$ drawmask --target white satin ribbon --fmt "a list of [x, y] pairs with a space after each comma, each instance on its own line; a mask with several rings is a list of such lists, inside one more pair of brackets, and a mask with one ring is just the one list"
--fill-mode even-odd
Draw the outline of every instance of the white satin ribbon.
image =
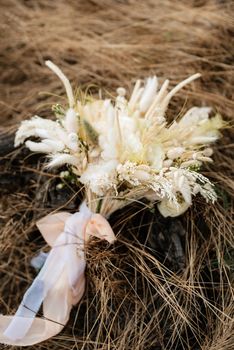
[[[30, 287], [26, 292], [18, 309], [14, 316], [0, 316], [0, 343], [11, 345], [26, 346], [32, 345], [43, 341], [59, 333], [68, 321], [70, 312], [73, 305], [77, 304], [82, 297], [85, 289], [85, 270], [86, 264], [84, 250], [84, 243], [88, 240], [91, 235], [106, 240], [111, 243], [115, 240], [115, 236], [107, 220], [99, 214], [93, 214], [84, 203], [80, 207], [79, 212], [72, 214], [65, 212], [49, 215], [38, 221], [37, 225], [44, 238], [52, 248], [46, 260], [44, 265]], [[35, 317], [43, 302], [43, 318]]]

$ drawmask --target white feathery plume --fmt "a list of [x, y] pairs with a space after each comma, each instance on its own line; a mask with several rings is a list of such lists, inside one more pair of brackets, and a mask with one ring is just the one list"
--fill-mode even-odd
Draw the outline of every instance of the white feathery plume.
[[156, 76], [155, 76], [147, 79], [146, 84], [139, 103], [139, 108], [142, 113], [145, 113], [151, 104], [155, 96], [157, 90], [158, 82]]
[[201, 121], [208, 120], [209, 116], [210, 111], [211, 113], [211, 108], [209, 107], [191, 107], [180, 120], [179, 123], [180, 125], [185, 127], [186, 126], [190, 127], [192, 125], [199, 124]]
[[157, 108], [159, 109], [159, 113], [158, 114], [162, 113], [162, 110], [160, 108], [160, 102], [162, 101], [166, 94], [168, 86], [169, 86], [169, 80], [165, 80], [159, 91], [150, 107], [146, 113], [145, 118], [150, 118], [154, 113]]
[[191, 145], [200, 144], [209, 144], [214, 142], [218, 139], [218, 135], [209, 136], [205, 136], [201, 135], [202, 136], [198, 136], [192, 137], [189, 141]]
[[45, 135], [48, 139], [49, 136], [51, 138], [56, 137], [55, 131], [57, 127], [57, 123], [51, 120], [40, 118], [42, 117], [34, 116], [32, 119], [28, 120], [22, 121], [19, 128], [16, 133], [15, 140], [15, 147], [19, 146], [21, 144], [28, 138], [32, 136], [35, 136], [42, 137], [39, 135], [43, 133], [43, 139]]
[[141, 84], [141, 80], [137, 80], [134, 87], [132, 94], [128, 103], [129, 108], [132, 109], [135, 107], [136, 102], [139, 97], [139, 91], [141, 90], [142, 93], [143, 89], [140, 88]]
[[51, 146], [52, 151], [50, 152], [56, 153], [54, 152], [59, 152], [63, 151], [65, 146], [64, 147], [64, 143], [58, 140], [57, 141], [48, 139], [44, 139], [43, 141], [42, 139], [42, 143], [43, 143], [49, 146], [50, 148]]
[[77, 114], [73, 108], [69, 108], [66, 113], [64, 122], [64, 126], [67, 132], [70, 133], [77, 133], [78, 131], [78, 121]]
[[41, 128], [35, 128], [34, 131], [34, 136], [38, 137], [42, 139], [56, 139], [55, 135], [53, 133], [48, 131], [48, 130]]
[[64, 85], [68, 99], [70, 109], [71, 108], [73, 108], [75, 103], [75, 102], [71, 85], [68, 79], [61, 70], [61, 69], [57, 67], [54, 63], [49, 60], [48, 59], [45, 63], [60, 79]]
[[183, 168], [196, 167], [200, 167], [202, 164], [203, 163], [197, 160], [192, 160], [194, 159], [186, 161], [185, 161], [180, 164], [180, 168], [181, 168], [185, 169]]
[[26, 147], [30, 149], [32, 152], [49, 153], [53, 152], [53, 148], [49, 145], [46, 144], [42, 142], [34, 142], [29, 140], [25, 142]]
[[59, 167], [64, 165], [67, 164], [75, 166], [78, 165], [79, 161], [78, 158], [72, 155], [64, 153], [59, 153], [51, 156], [51, 160], [50, 161], [47, 165], [48, 168]]
[[71, 150], [75, 152], [77, 152], [79, 147], [78, 144], [78, 137], [76, 133], [72, 132], [68, 135], [68, 145]]
[[184, 147], [176, 147], [169, 149], [167, 153], [167, 157], [172, 160], [173, 160], [180, 157], [184, 152], [185, 151]]
[[173, 88], [167, 95], [164, 99], [163, 102], [165, 110], [166, 109], [172, 97], [180, 90], [185, 86], [195, 80], [202, 76], [201, 75], [200, 73], [197, 73], [193, 75], [184, 80]]

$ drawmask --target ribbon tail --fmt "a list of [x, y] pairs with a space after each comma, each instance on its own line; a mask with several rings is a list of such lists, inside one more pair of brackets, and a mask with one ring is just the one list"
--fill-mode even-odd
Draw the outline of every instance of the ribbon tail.
[[[38, 275], [33, 282], [30, 288], [26, 292], [20, 305], [15, 315], [11, 317], [12, 316], [0, 316], [0, 343], [3, 337], [5, 344], [18, 344], [26, 335], [32, 326], [33, 322], [35, 321], [35, 317], [40, 307], [47, 295], [49, 291], [53, 286], [59, 278], [64, 268], [64, 262], [61, 258], [61, 250], [65, 248], [59, 245], [58, 249], [52, 249], [43, 267]], [[61, 239], [59, 238], [56, 242], [60, 243]]]
[[[28, 346], [33, 345], [41, 342], [59, 333], [62, 329], [64, 325], [57, 322], [55, 322], [50, 319], [46, 319], [35, 317], [35, 313], [32, 317], [18, 316], [17, 315], [11, 316], [0, 316], [0, 342], [7, 345]], [[46, 301], [47, 305], [52, 299], [54, 304], [57, 299], [56, 286], [46, 295], [48, 296], [44, 299], [43, 306]], [[59, 303], [57, 306], [58, 310], [64, 305]], [[54, 298], [53, 300], [51, 293], [55, 292], [54, 293]], [[64, 299], [62, 301], [64, 304]], [[45, 312], [45, 306], [44, 309]]]
[[[68, 276], [66, 267], [54, 286], [49, 291], [43, 302], [43, 310], [44, 318], [34, 318], [26, 335], [21, 339], [11, 339], [4, 335], [4, 329], [9, 328], [9, 326], [16, 318], [18, 327], [22, 323], [25, 325], [28, 321], [30, 324], [32, 319], [18, 316], [0, 316], [0, 342], [7, 345], [28, 346], [36, 344], [46, 340], [60, 333], [68, 321], [72, 306], [78, 302], [82, 298], [85, 288], [85, 278], [84, 271], [85, 267], [82, 263], [83, 266], [77, 282], [76, 294], [73, 294], [68, 282]], [[14, 330], [20, 333], [20, 329]]]
[[[28, 346], [36, 344], [41, 342], [59, 333], [64, 327], [56, 323], [53, 323], [49, 321], [39, 318], [38, 317], [34, 318], [33, 323], [30, 329], [25, 337], [21, 339], [16, 340], [10, 339], [4, 335], [4, 329], [9, 326], [12, 321], [16, 316], [0, 316], [0, 343], [7, 345], [24, 346]], [[18, 321], [25, 323], [25, 317], [18, 317]]]
[[[16, 316], [0, 316], [0, 330], [1, 334], [0, 338], [0, 342], [7, 345], [30, 346], [44, 341], [60, 333], [68, 319], [70, 311], [70, 307], [65, 301], [64, 295], [60, 294], [60, 298], [59, 299], [56, 294], [52, 296], [54, 301], [53, 303], [54, 307], [56, 301], [57, 309], [63, 318], [59, 314], [57, 318], [61, 323], [52, 319], [34, 318], [29, 330], [25, 336], [21, 339], [11, 339], [5, 336], [3, 332], [5, 328], [9, 326]], [[16, 317], [19, 324], [21, 322], [25, 324], [28, 320], [23, 317]], [[51, 296], [46, 298], [49, 304], [52, 301]]]

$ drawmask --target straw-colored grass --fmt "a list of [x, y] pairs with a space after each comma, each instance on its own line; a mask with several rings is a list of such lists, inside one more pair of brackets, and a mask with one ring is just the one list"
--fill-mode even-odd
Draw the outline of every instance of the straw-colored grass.
[[[226, 120], [232, 122], [233, 48], [233, 38], [232, 1], [138, 0], [120, 1], [108, 0], [53, 0], [9, 0], [1, 2], [0, 40], [1, 106], [1, 125], [16, 127], [18, 122], [36, 113], [42, 116], [52, 116], [51, 104], [58, 101], [58, 97], [49, 94], [65, 95], [60, 83], [44, 65], [44, 60], [51, 59], [62, 68], [74, 85], [90, 89], [95, 95], [99, 88], [113, 93], [119, 85], [129, 87], [137, 78], [157, 74], [162, 82], [164, 78], [170, 78], [173, 85], [195, 72], [202, 72], [202, 78], [178, 94], [171, 104], [169, 110], [171, 118], [190, 105], [209, 105], [221, 113]], [[234, 256], [234, 242], [232, 229], [233, 197], [232, 156], [232, 143], [231, 130], [227, 129], [215, 149], [214, 164], [204, 170], [205, 174], [215, 182], [220, 201], [213, 205], [208, 205], [200, 198], [196, 198], [193, 207], [179, 219], [187, 233], [180, 238], [185, 254], [185, 267], [179, 270], [174, 260], [166, 257], [166, 249], [152, 248], [152, 240], [163, 230], [164, 237], [170, 233], [168, 226], [171, 221], [161, 222], [157, 211], [153, 212], [143, 203], [133, 204], [113, 215], [110, 220], [119, 240], [111, 247], [95, 240], [87, 247], [88, 275], [87, 289], [82, 302], [73, 309], [69, 323], [62, 333], [49, 341], [30, 348], [52, 350], [58, 349], [111, 350], [232, 350], [234, 345], [233, 304]], [[37, 158], [24, 150], [17, 150], [3, 159], [0, 171], [1, 199], [0, 270], [1, 275], [0, 296], [0, 313], [13, 313], [36, 273], [30, 266], [30, 259], [45, 245], [34, 225], [36, 219], [55, 209], [64, 208], [76, 210], [80, 196], [77, 189], [56, 191], [55, 184], [59, 181], [56, 175], [42, 172]], [[9, 182], [5, 179], [9, 171]]]

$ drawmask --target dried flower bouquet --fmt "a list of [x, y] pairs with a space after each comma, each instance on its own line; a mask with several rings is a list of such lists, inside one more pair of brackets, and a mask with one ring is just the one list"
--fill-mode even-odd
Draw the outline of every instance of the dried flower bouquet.
[[[107, 220], [112, 213], [135, 200], [145, 198], [157, 205], [160, 212], [164, 217], [177, 216], [185, 212], [192, 203], [192, 198], [199, 193], [208, 201], [216, 201], [216, 195], [213, 185], [199, 170], [204, 162], [212, 162], [212, 150], [209, 146], [219, 138], [219, 131], [225, 124], [218, 114], [209, 119], [210, 107], [193, 107], [182, 116], [178, 116], [169, 124], [167, 120], [166, 112], [171, 99], [180, 89], [201, 76], [197, 73], [185, 80], [168, 92], [169, 80], [165, 81], [159, 89], [157, 76], [148, 78], [144, 84], [138, 79], [128, 100], [123, 87], [117, 89], [117, 97], [113, 99], [95, 99], [82, 93], [78, 100], [74, 95], [69, 81], [59, 68], [48, 60], [45, 64], [60, 78], [65, 87], [68, 100], [68, 106], [57, 105], [53, 107], [56, 117], [55, 121], [45, 119], [35, 116], [30, 120], [23, 121], [16, 134], [15, 147], [23, 143], [33, 152], [45, 153], [48, 158], [47, 168], [67, 166], [68, 170], [85, 189], [85, 197], [77, 213], [73, 214], [62, 212], [50, 215], [40, 220], [37, 225], [46, 241], [52, 248], [39, 274], [24, 296], [22, 303], [14, 316], [0, 316], [0, 343], [27, 346], [46, 340], [60, 332], [68, 320], [71, 307], [81, 299], [85, 288], [85, 260], [84, 245], [91, 235], [112, 243], [116, 238]], [[42, 303], [44, 318], [35, 317]]]

